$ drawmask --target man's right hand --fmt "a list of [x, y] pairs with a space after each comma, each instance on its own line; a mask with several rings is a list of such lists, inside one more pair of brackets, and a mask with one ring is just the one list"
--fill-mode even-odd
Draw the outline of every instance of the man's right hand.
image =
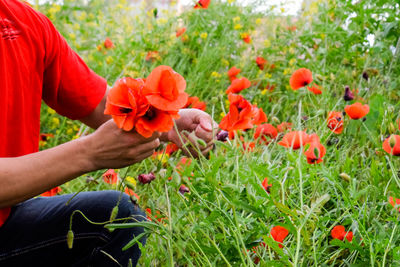
[[86, 146], [86, 152], [91, 165], [91, 169], [95, 170], [109, 168], [122, 168], [139, 162], [152, 155], [157, 147], [160, 145], [160, 133], [156, 132], [149, 138], [145, 138], [136, 132], [132, 131], [128, 132], [118, 128], [114, 121], [111, 119], [102, 125], [92, 134], [84, 137], [84, 142]]

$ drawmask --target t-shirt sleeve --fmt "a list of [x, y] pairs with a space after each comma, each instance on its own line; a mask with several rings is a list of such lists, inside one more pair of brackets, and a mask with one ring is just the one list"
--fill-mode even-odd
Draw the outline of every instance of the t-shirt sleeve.
[[92, 71], [79, 56], [69, 46], [66, 41], [56, 29], [49, 19], [42, 15], [44, 46], [45, 51], [43, 85], [42, 97], [45, 102], [58, 113], [71, 119], [80, 119], [90, 114], [98, 106], [106, 91], [107, 85], [106, 80]]

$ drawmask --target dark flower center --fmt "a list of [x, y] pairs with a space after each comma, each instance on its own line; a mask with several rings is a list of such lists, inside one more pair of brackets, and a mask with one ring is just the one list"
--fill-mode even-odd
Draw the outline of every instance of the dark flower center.
[[155, 118], [156, 117], [156, 113], [153, 109], [149, 108], [147, 112], [145, 113], [144, 117], [149, 120], [151, 120]]
[[120, 112], [126, 114], [132, 112], [132, 109], [130, 108], [120, 108]]

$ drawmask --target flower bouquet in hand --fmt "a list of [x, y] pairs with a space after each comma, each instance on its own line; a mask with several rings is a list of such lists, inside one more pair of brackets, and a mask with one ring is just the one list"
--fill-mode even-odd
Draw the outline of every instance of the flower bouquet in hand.
[[186, 87], [186, 82], [184, 78], [170, 67], [162, 65], [155, 68], [146, 79], [139, 78], [135, 79], [127, 77], [118, 80], [110, 91], [107, 97], [106, 108], [104, 113], [111, 115], [118, 127], [126, 131], [135, 130], [144, 137], [148, 138], [155, 132], [167, 132], [173, 128], [173, 119], [179, 118], [178, 111], [186, 105], [188, 98], [188, 94], [184, 92]]

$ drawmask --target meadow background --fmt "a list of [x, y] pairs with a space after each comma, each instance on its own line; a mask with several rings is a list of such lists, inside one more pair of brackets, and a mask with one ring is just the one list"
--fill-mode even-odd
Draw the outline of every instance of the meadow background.
[[[177, 9], [173, 0], [155, 9], [151, 0], [142, 2], [91, 0], [39, 1], [31, 1], [32, 6], [49, 17], [71, 46], [95, 72], [106, 78], [110, 86], [120, 77], [145, 77], [158, 65], [169, 65], [187, 80], [187, 92], [207, 103], [207, 110], [218, 123], [230, 109], [225, 92], [230, 83], [226, 72], [234, 65], [242, 70], [239, 76], [248, 78], [253, 85], [240, 94], [266, 112], [269, 122], [275, 126], [283, 122], [291, 122], [293, 129], [317, 133], [327, 151], [322, 163], [309, 165], [301, 150], [296, 151], [277, 145], [283, 133], [267, 145], [258, 143], [253, 137], [254, 129], [242, 133], [240, 138], [217, 143], [215, 150], [206, 158], [193, 159], [190, 164], [182, 164], [180, 152], [170, 155], [162, 153], [139, 164], [117, 171], [120, 179], [116, 184], [108, 184], [101, 178], [105, 170], [89, 174], [63, 185], [60, 194], [89, 190], [123, 189], [127, 184], [139, 197], [138, 202], [152, 220], [146, 228], [149, 236], [139, 264], [145, 266], [291, 266], [400, 266], [399, 210], [388, 203], [389, 196], [400, 198], [400, 160], [382, 150], [382, 142], [391, 134], [399, 134], [400, 64], [399, 58], [400, 6], [396, 0], [348, 0], [304, 1], [301, 10], [294, 15], [287, 15], [279, 6], [259, 9], [266, 1], [254, 1], [253, 5], [243, 6], [232, 0], [225, 1], [213, 0], [207, 9], [193, 9], [194, 4]], [[85, 126], [57, 115], [43, 104], [41, 132], [49, 135], [40, 142], [42, 150], [90, 133]], [[370, 105], [370, 111], [363, 121], [345, 119], [343, 134], [334, 134], [327, 126], [328, 111], [343, 111], [347, 104], [343, 98], [345, 85], [356, 92], [356, 101]], [[290, 89], [289, 80], [295, 70], [302, 67], [311, 69], [314, 79], [322, 88], [322, 95], [315, 95], [304, 88], [297, 91]], [[335, 225], [342, 225], [355, 236], [351, 242], [331, 239], [331, 231]], [[281, 247], [269, 236], [273, 226], [284, 226], [289, 232]], [[138, 174], [154, 172], [157, 178], [151, 183], [143, 185], [137, 181]], [[255, 61], [257, 55], [268, 59], [268, 67], [260, 71]], [[265, 177], [271, 185], [269, 194], [261, 185]], [[178, 190], [183, 183], [190, 189], [189, 193], [181, 194]], [[103, 45], [107, 37], [115, 46], [108, 49]], [[186, 26], [186, 32], [178, 38], [175, 31]], [[242, 40], [245, 33], [253, 40], [249, 44]], [[245, 149], [247, 142], [255, 142], [254, 149]]]

